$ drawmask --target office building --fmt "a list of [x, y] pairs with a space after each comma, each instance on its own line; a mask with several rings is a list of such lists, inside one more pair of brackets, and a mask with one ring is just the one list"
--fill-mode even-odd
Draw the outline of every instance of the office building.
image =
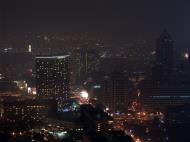
[[132, 95], [131, 94], [133, 90], [133, 86], [131, 82], [129, 80], [127, 76], [122, 73], [116, 72], [111, 76], [105, 76], [99, 86], [94, 86], [96, 87], [100, 87], [98, 92], [94, 92], [97, 94], [94, 94], [102, 104], [104, 104], [110, 112], [115, 113], [122, 113], [126, 112], [132, 99]]
[[164, 31], [158, 39], [157, 38], [156, 45], [156, 63], [154, 67], [153, 73], [153, 77], [157, 80], [163, 81], [164, 80], [170, 80], [173, 72], [173, 59], [174, 53], [173, 42], [174, 42], [170, 34], [165, 30]]
[[39, 97], [52, 98], [62, 98], [63, 100], [68, 98], [69, 97], [70, 87], [70, 78], [69, 59], [69, 55], [65, 55], [63, 56], [42, 56], [36, 57], [36, 88], [37, 94]]
[[129, 104], [131, 100], [131, 96], [130, 94], [132, 90], [132, 88], [133, 88], [131, 83], [125, 75], [118, 73], [117, 73], [113, 76], [112, 77], [112, 98], [113, 96], [112, 108], [113, 112], [126, 112], [128, 108]]
[[72, 56], [72, 65], [73, 71], [76, 77], [82, 77], [82, 78], [88, 74], [93, 72], [96, 71], [97, 71], [97, 67], [99, 63], [99, 53], [97, 49], [93, 49], [81, 48], [82, 49], [77, 49], [73, 51]]

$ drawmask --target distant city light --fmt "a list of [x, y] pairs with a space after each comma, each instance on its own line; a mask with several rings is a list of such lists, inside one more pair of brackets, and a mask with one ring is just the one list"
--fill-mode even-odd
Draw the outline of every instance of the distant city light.
[[81, 93], [81, 97], [85, 99], [88, 99], [89, 96], [87, 92], [86, 91], [82, 91]]
[[57, 136], [59, 139], [64, 139], [62, 138], [66, 137], [67, 131], [62, 131], [64, 132], [56, 132]]
[[27, 89], [29, 94], [30, 94], [32, 90], [31, 87], [27, 87], [29, 88]]
[[27, 87], [29, 88], [27, 88], [28, 94], [35, 95], [36, 95], [37, 91], [36, 93], [36, 88]]
[[138, 95], [137, 93], [138, 97], [140, 97], [141, 93], [139, 89], [138, 90]]
[[100, 85], [96, 85], [92, 87], [95, 89], [100, 89], [102, 87]]
[[28, 52], [32, 52], [32, 45], [30, 43], [28, 46]]
[[47, 41], [48, 39], [48, 37], [46, 36], [44, 36], [44, 40]]
[[35, 95], [38, 93], [36, 91], [32, 91], [32, 94]]
[[189, 58], [189, 54], [187, 53], [185, 53], [184, 56], [185, 59], [188, 59]]
[[138, 138], [137, 137], [136, 142], [140, 142], [142, 141]]
[[151, 54], [151, 55], [155, 55], [156, 53], [156, 51], [152, 51]]

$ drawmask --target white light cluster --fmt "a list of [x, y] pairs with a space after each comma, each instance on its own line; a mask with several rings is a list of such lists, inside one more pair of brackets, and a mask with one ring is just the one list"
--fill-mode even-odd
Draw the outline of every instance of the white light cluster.
[[80, 94], [82, 98], [87, 99], [88, 99], [88, 96], [89, 98], [88, 92], [84, 91], [83, 90]]

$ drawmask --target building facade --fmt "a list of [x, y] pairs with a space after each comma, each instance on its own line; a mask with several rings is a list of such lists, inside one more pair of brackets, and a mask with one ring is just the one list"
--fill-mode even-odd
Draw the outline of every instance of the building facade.
[[42, 56], [36, 57], [36, 87], [37, 95], [41, 97], [59, 98], [66, 99], [69, 97], [70, 87], [70, 78], [69, 59], [69, 55], [64, 55], [66, 56]]

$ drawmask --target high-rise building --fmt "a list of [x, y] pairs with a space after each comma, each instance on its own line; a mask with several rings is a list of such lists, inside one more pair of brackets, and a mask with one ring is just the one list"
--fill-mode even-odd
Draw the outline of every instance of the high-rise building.
[[127, 111], [129, 104], [131, 100], [131, 97], [130, 92], [132, 91], [132, 87], [133, 88], [131, 83], [125, 75], [118, 73], [116, 73], [116, 75], [115, 73], [113, 77], [112, 75], [112, 98], [113, 96], [112, 101], [112, 108], [110, 108], [114, 111], [112, 112], [123, 112]]
[[77, 77], [78, 75], [78, 77], [85, 76], [87, 74], [91, 73], [97, 70], [97, 66], [99, 62], [99, 53], [97, 49], [92, 49], [82, 48], [80, 49], [74, 50], [72, 54], [72, 60], [73, 70]]
[[156, 44], [156, 63], [154, 73], [153, 71], [154, 77], [165, 80], [165, 79], [169, 79], [171, 77], [173, 68], [173, 57], [174, 53], [173, 42], [174, 42], [172, 38], [169, 33], [165, 30], [164, 30], [160, 37], [157, 39]]
[[173, 42], [174, 42], [172, 38], [169, 33], [165, 30], [164, 31], [161, 35], [157, 40], [156, 45], [156, 59], [157, 63], [163, 64], [165, 66], [171, 67], [173, 63]]
[[112, 72], [114, 73], [110, 76], [104, 76], [103, 80], [97, 85], [93, 86], [94, 90], [93, 94], [98, 100], [100, 102], [105, 105], [106, 109], [109, 109], [110, 112], [115, 113], [122, 112], [120, 113], [126, 112], [129, 106], [132, 101], [132, 96], [133, 86], [132, 82], [130, 82], [127, 76], [123, 73], [117, 72]]
[[69, 55], [66, 55], [62, 56], [42, 56], [36, 57], [36, 83], [37, 95], [41, 97], [60, 98], [61, 98], [64, 100], [68, 98], [70, 90], [70, 78], [69, 59]]
[[174, 54], [173, 41], [171, 37], [168, 33], [167, 31], [164, 31], [158, 39], [156, 43], [157, 43], [156, 50], [156, 64], [154, 65], [153, 74], [152, 78], [147, 77], [144, 81], [142, 81], [139, 85], [141, 92], [142, 103], [143, 103], [145, 109], [148, 109], [152, 111], [157, 110], [163, 110], [167, 108], [165, 107], [172, 106], [179, 106], [190, 103], [190, 83], [188, 77], [188, 60], [189, 56], [187, 52], [184, 55], [183, 63], [178, 72], [174, 67], [174, 63], [177, 64], [174, 59]]

